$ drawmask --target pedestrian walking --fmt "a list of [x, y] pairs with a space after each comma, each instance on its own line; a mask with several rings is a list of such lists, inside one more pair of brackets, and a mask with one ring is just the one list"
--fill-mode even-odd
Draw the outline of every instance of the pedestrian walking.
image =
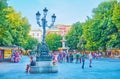
[[82, 61], [82, 55], [83, 54], [79, 53], [79, 58], [80, 64]]
[[63, 61], [63, 53], [61, 52], [59, 52], [58, 57], [59, 62], [62, 63]]
[[84, 69], [85, 61], [85, 55], [83, 54], [81, 58], [82, 62], [82, 69]]
[[76, 58], [75, 56], [76, 60], [76, 63], [78, 63], [79, 59], [79, 53], [80, 52], [76, 53]]
[[92, 67], [92, 64], [91, 66], [92, 62], [92, 57], [93, 59], [91, 52], [88, 54], [89, 63], [89, 67]]
[[69, 63], [69, 53], [66, 53], [66, 62]]
[[70, 63], [74, 62], [73, 61], [73, 55], [74, 54], [70, 53]]
[[58, 61], [58, 55], [55, 53], [52, 57], [52, 64], [55, 65], [56, 65], [56, 64]]

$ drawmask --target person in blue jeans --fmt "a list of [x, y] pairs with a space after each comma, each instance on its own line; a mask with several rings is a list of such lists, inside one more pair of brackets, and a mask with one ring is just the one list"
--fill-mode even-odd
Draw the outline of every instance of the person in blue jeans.
[[79, 59], [79, 53], [76, 53], [76, 63], [78, 63]]
[[82, 69], [84, 69], [85, 59], [85, 55], [83, 54], [81, 58], [82, 60]]
[[74, 62], [73, 61], [73, 55], [74, 54], [70, 53], [70, 63]]

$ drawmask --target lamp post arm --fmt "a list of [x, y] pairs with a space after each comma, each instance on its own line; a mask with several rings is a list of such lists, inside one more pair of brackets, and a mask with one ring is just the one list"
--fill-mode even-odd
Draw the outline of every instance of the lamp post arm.
[[37, 21], [37, 23], [39, 26], [40, 28], [41, 26], [41, 25], [39, 21]]
[[51, 23], [50, 26], [47, 26], [50, 28], [54, 26], [54, 23]]

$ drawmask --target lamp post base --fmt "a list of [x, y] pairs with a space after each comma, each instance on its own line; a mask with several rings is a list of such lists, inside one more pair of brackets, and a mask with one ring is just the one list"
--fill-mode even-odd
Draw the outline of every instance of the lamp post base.
[[29, 72], [32, 73], [57, 73], [58, 71], [58, 66], [53, 64], [52, 61], [40, 61], [36, 63], [36, 66], [30, 66]]
[[48, 55], [43, 55], [39, 57], [36, 57], [36, 60], [37, 62], [42, 61], [52, 61], [52, 56]]
[[55, 62], [52, 62], [52, 57], [49, 53], [49, 49], [45, 42], [44, 43], [44, 39], [41, 46], [38, 46], [37, 52], [38, 50], [37, 54], [38, 52], [38, 54], [36, 58], [36, 65], [34, 66], [30, 66], [29, 71], [31, 73], [54, 73], [58, 72], [58, 67]]

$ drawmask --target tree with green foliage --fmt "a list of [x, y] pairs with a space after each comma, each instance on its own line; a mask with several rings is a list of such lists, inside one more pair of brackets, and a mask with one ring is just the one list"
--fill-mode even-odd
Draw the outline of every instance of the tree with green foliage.
[[67, 43], [66, 41], [66, 43], [68, 47], [72, 50], [77, 49], [77, 44], [79, 41], [80, 36], [81, 38], [82, 33], [82, 29], [83, 23], [78, 22], [74, 24], [73, 24], [70, 30], [66, 36]]
[[[5, 0], [0, 0], [0, 46], [4, 46], [15, 45], [23, 47], [27, 49], [32, 48], [32, 45], [37, 44], [36, 43], [37, 41], [28, 35], [29, 31], [30, 31], [30, 27], [31, 27], [29, 23], [28, 24], [28, 20], [24, 17], [22, 17], [21, 13], [16, 12], [13, 7], [9, 6], [8, 8], [7, 3], [7, 1]], [[24, 45], [26, 44], [29, 46]], [[30, 43], [31, 45], [29, 45]], [[32, 44], [31, 43], [32, 41]]]
[[26, 41], [28, 41], [24, 43], [23, 46], [26, 50], [31, 49], [33, 49], [36, 45], [37, 47], [38, 41], [38, 40], [33, 38], [30, 36], [28, 36]]
[[52, 34], [47, 34], [46, 37], [46, 42], [50, 50], [58, 50], [59, 47], [62, 47], [62, 41], [61, 43], [62, 37], [63, 36], [56, 34], [54, 34], [50, 33]]
[[93, 10], [93, 12], [94, 14], [92, 19], [88, 21], [86, 21], [84, 28], [84, 37], [87, 42], [86, 47], [88, 50], [94, 51], [100, 49], [98, 48], [102, 48], [105, 52], [107, 48], [113, 46], [113, 45], [109, 43], [111, 41], [112, 37], [112, 35], [113, 35], [118, 32], [118, 30], [114, 23], [112, 21], [113, 12], [114, 6], [116, 3], [116, 1], [105, 1], [107, 2], [102, 2], [98, 7]]
[[112, 20], [115, 25], [116, 23], [116, 25], [119, 30], [120, 33], [120, 2], [117, 2], [117, 3], [114, 8], [113, 11], [113, 15]]
[[[96, 50], [96, 49], [98, 46], [97, 42], [100, 38], [99, 34], [100, 36], [100, 32], [98, 31], [98, 27], [96, 27], [97, 23], [93, 23], [93, 20], [89, 19], [90, 20], [87, 20], [83, 28], [83, 34], [84, 38], [86, 41], [85, 49], [86, 47], [88, 51], [89, 49], [91, 51], [92, 50]], [[96, 30], [97, 30], [97, 31], [96, 32]]]
[[23, 46], [22, 45], [26, 39], [24, 38], [29, 36], [28, 35], [28, 34], [30, 30], [30, 25], [27, 20], [26, 18], [22, 18], [21, 14], [16, 12], [12, 7], [10, 7], [6, 9], [5, 10], [7, 14], [6, 17], [6, 21], [7, 25], [6, 23], [7, 28], [11, 35], [13, 39], [11, 42], [11, 43], [19, 46]]
[[77, 45], [77, 49], [81, 51], [85, 51], [86, 50], [85, 45], [86, 45], [86, 41], [83, 36], [83, 34], [79, 39], [79, 41]]
[[116, 26], [118, 30], [118, 32], [117, 32], [110, 37], [112, 38], [109, 43], [110, 45], [111, 43], [114, 48], [120, 48], [120, 2], [117, 2], [117, 3], [114, 8], [113, 10], [113, 14], [112, 19], [113, 22]]
[[10, 45], [12, 40], [13, 40], [13, 39], [10, 33], [6, 24], [7, 24], [6, 21], [6, 14], [5, 10], [8, 6], [7, 5], [7, 1], [5, 0], [1, 0], [0, 3], [0, 45], [6, 45], [4, 46], [9, 45]]
[[7, 0], [0, 0], [0, 11], [1, 13], [3, 9], [8, 7]]

